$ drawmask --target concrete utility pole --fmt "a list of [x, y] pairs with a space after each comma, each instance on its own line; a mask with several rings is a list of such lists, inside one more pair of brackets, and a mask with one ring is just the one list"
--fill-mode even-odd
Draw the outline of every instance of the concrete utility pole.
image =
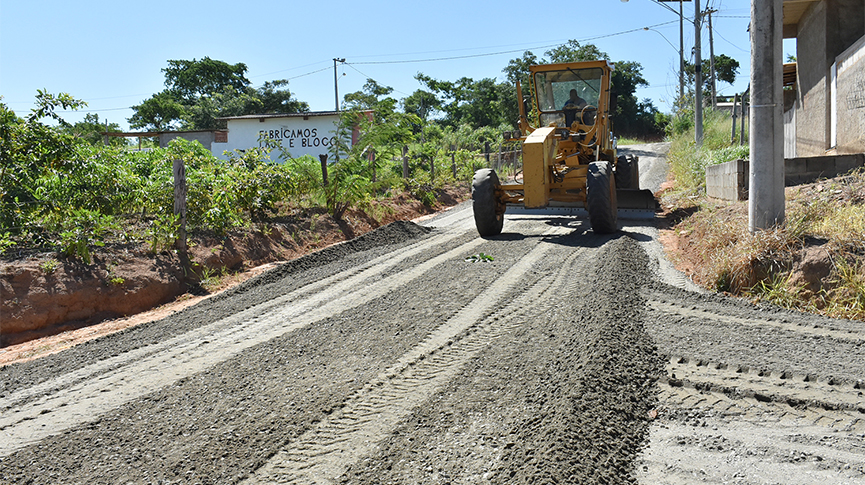
[[683, 1], [681, 0], [679, 2], [680, 9], [679, 7], [680, 46], [679, 50], [680, 58], [679, 81], [679, 103], [683, 103], [684, 97], [684, 87], [685, 83], [684, 78], [685, 75], [684, 70], [684, 44], [683, 27], [684, 23], [683, 6]]
[[717, 103], [716, 78], [713, 35], [712, 14], [717, 10], [707, 10], [708, 20], [709, 35], [710, 47], [710, 75], [711, 97], [712, 95], [711, 104], [714, 109]]
[[334, 58], [334, 73], [335, 95], [335, 111], [340, 111], [339, 105], [338, 88], [337, 63], [344, 63], [346, 58]]
[[751, 71], [750, 88], [751, 92], [749, 145], [750, 151], [749, 184], [749, 232], [755, 232], [783, 224], [785, 217], [783, 138], [783, 109], [782, 18], [783, 0], [751, 0]]
[[703, 137], [702, 75], [701, 74], [702, 69], [701, 48], [701, 19], [700, 4], [699, 0], [695, 0], [695, 16], [694, 20], [695, 32], [695, 129], [695, 140], [697, 148], [702, 147]]

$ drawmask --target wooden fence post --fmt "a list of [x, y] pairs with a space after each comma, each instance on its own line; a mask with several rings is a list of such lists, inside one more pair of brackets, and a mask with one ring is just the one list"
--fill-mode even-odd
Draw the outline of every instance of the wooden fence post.
[[319, 156], [321, 164], [322, 171], [323, 183], [326, 186], [328, 183], [328, 179], [327, 162], [328, 154], [320, 154]]
[[175, 243], [176, 247], [181, 253], [185, 254], [187, 249], [186, 238], [186, 199], [187, 191], [184, 161], [176, 158], [173, 162], [174, 192], [174, 215], [178, 217], [179, 227], [178, 236]]
[[404, 146], [402, 151], [403, 171], [403, 178], [408, 180], [409, 176], [409, 164], [407, 155], [408, 151], [408, 147]]
[[455, 147], [451, 146], [451, 150], [452, 168], [453, 177], [456, 181], [457, 175], [457, 166], [455, 160], [455, 153], [454, 148]]
[[490, 146], [488, 141], [484, 141], [484, 148], [486, 163], [489, 168], [490, 162]]

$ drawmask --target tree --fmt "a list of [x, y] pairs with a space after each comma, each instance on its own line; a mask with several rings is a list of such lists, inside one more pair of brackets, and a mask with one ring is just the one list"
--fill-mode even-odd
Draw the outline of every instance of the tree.
[[430, 116], [441, 108], [441, 103], [433, 93], [424, 90], [418, 89], [411, 95], [402, 100], [404, 112], [414, 114], [424, 121], [428, 120]]
[[165, 76], [165, 84], [168, 90], [179, 100], [187, 104], [193, 104], [199, 97], [222, 91], [227, 86], [237, 91], [241, 91], [252, 83], [245, 76], [248, 67], [243, 63], [231, 64], [205, 57], [201, 60], [168, 60], [169, 67], [162, 69]]
[[[715, 66], [716, 80], [726, 82], [732, 85], [735, 81], [740, 66], [738, 61], [730, 57], [723, 54], [715, 55]], [[706, 96], [710, 96], [711, 90], [711, 79], [710, 75], [711, 63], [710, 59], [702, 59], [701, 65], [703, 74], [702, 79], [704, 83], [703, 90]], [[695, 70], [694, 63], [685, 60], [685, 72], [689, 85], [693, 86], [695, 79]]]
[[289, 81], [287, 80], [266, 81], [263, 86], [257, 89], [254, 95], [261, 103], [259, 113], [292, 113], [309, 112], [309, 107], [308, 103], [297, 100], [287, 88]]
[[224, 122], [217, 120], [222, 117], [252, 114], [305, 112], [309, 110], [308, 104], [297, 100], [287, 88], [288, 80], [267, 81], [261, 88], [253, 88], [245, 75], [247, 67], [244, 63], [230, 64], [206, 57], [200, 61], [168, 60], [169, 67], [164, 69], [166, 89], [132, 108], [135, 112], [129, 120], [131, 127], [162, 131], [173, 129], [203, 130], [224, 128]]
[[578, 41], [570, 39], [567, 43], [545, 52], [546, 58], [552, 63], [580, 62], [604, 59], [609, 59], [608, 55], [600, 50], [593, 44], [580, 45]]
[[55, 113], [59, 106], [64, 110], [74, 110], [87, 105], [85, 102], [76, 99], [65, 93], [54, 95], [38, 89], [36, 99], [36, 107], [26, 119], [20, 118], [2, 102], [0, 102], [0, 227], [21, 229], [21, 222], [29, 219], [28, 214], [38, 211], [41, 206], [36, 203], [38, 188], [35, 181], [47, 171], [59, 171], [71, 158], [77, 145], [83, 142], [80, 139], [44, 124], [40, 120], [47, 117], [52, 119], [62, 127], [72, 126]]
[[[615, 63], [611, 78], [611, 91], [617, 98], [617, 107], [611, 116], [616, 133], [642, 136], [660, 134], [655, 118], [656, 109], [649, 100], [639, 101], [635, 94], [637, 88], [649, 85], [641, 75], [642, 67], [638, 62], [620, 61]], [[513, 82], [518, 78], [524, 86], [522, 91], [527, 94], [525, 84], [528, 80], [530, 65], [554, 63], [579, 62], [597, 60], [610, 60], [609, 56], [592, 43], [581, 45], [577, 40], [569, 40], [567, 43], [546, 51], [543, 58], [538, 59], [532, 52], [526, 51], [521, 58], [511, 60], [503, 70], [506, 74], [509, 81]]]
[[[57, 128], [61, 131], [81, 139], [92, 145], [103, 145], [105, 142], [104, 132], [121, 132], [120, 124], [101, 122], [97, 113], [89, 113], [85, 115], [84, 120], [68, 126]], [[109, 146], [124, 146], [127, 144], [125, 138], [115, 137], [109, 137], [108, 142]]]
[[518, 79], [522, 87], [527, 90], [529, 83], [529, 67], [543, 62], [543, 60], [539, 60], [531, 51], [525, 51], [522, 57], [510, 60], [507, 65], [503, 70], [506, 74], [508, 82], [515, 85]]
[[427, 87], [431, 92], [436, 94], [438, 101], [445, 116], [443, 123], [448, 126], [456, 126], [464, 123], [476, 128], [487, 126], [498, 126], [504, 124], [515, 125], [518, 117], [517, 105], [512, 86], [502, 83], [496, 83], [494, 78], [486, 78], [479, 81], [464, 77], [455, 82], [437, 80], [418, 72], [416, 79]]

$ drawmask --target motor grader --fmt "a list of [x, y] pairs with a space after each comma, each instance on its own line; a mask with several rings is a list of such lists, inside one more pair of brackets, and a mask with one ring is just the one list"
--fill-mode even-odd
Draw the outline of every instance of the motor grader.
[[521, 140], [523, 144], [522, 183], [501, 183], [495, 171], [488, 168], [475, 172], [472, 184], [473, 211], [477, 229], [482, 238], [502, 233], [504, 215], [508, 206], [521, 206], [527, 209], [537, 209], [556, 206], [585, 208], [593, 231], [597, 233], [611, 233], [618, 230], [618, 211], [621, 198], [626, 208], [650, 211], [655, 207], [655, 199], [649, 190], [639, 191], [638, 158], [629, 156], [617, 156], [616, 143], [612, 130], [610, 81], [613, 65], [607, 60], [537, 65], [530, 67], [530, 86], [532, 109], [528, 115], [519, 81], [516, 85], [520, 111], [519, 131], [504, 134], [506, 140]]

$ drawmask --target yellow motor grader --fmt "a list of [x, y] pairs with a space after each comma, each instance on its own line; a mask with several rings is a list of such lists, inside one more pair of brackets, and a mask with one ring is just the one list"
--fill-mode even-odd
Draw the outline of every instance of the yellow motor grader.
[[611, 233], [618, 230], [618, 205], [623, 202], [623, 208], [652, 211], [656, 205], [652, 192], [639, 189], [638, 158], [629, 156], [617, 156], [615, 138], [612, 133], [610, 81], [613, 65], [605, 60], [595, 61], [538, 65], [530, 67], [532, 110], [530, 124], [520, 84], [516, 84], [520, 110], [520, 131], [505, 134], [505, 139], [523, 140], [522, 183], [502, 184], [494, 170], [488, 168], [476, 171], [472, 184], [473, 211], [477, 229], [482, 238], [502, 233], [505, 210], [509, 206], [521, 206], [530, 209], [558, 206], [585, 208], [593, 231], [597, 233]]

